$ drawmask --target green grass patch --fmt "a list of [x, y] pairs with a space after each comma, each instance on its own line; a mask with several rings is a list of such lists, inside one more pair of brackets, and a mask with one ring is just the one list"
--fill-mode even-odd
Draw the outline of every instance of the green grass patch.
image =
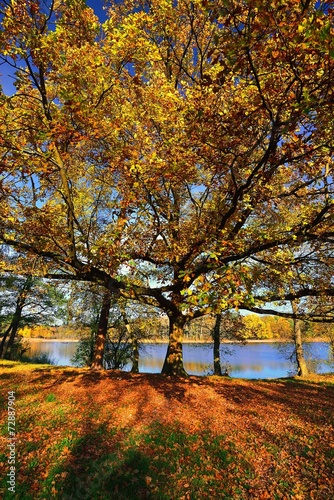
[[46, 402], [55, 402], [57, 400], [56, 396], [52, 393], [51, 393], [47, 395], [45, 399]]
[[[190, 434], [181, 430], [178, 425], [165, 426], [156, 422], [144, 432], [140, 433], [130, 431], [125, 439], [119, 441], [116, 429], [107, 430], [103, 425], [82, 437], [66, 436], [53, 447], [53, 465], [47, 477], [43, 483], [40, 498], [79, 499], [83, 498], [101, 500], [129, 500], [133, 499], [164, 500], [180, 498], [187, 492], [190, 500], [209, 498], [205, 495], [211, 490], [216, 492], [220, 499], [234, 500], [233, 491], [229, 492], [225, 480], [229, 474], [229, 467], [234, 460], [230, 449], [225, 449], [226, 441], [224, 436], [212, 436], [206, 432], [202, 434]], [[107, 445], [103, 439], [109, 440]], [[68, 451], [65, 457], [63, 451]]]

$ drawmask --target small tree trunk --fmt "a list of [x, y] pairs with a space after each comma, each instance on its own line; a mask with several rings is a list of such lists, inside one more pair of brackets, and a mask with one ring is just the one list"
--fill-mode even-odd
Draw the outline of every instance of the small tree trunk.
[[[307, 376], [309, 372], [306, 361], [304, 357], [301, 328], [300, 327], [300, 321], [294, 318], [294, 339], [296, 354], [296, 358], [298, 369], [297, 375], [302, 377]], [[297, 314], [298, 310], [296, 303], [292, 302], [293, 313]]]
[[300, 321], [295, 319], [294, 324], [294, 338], [296, 353], [296, 359], [298, 367], [298, 376], [302, 377], [306, 376], [310, 373], [309, 372], [306, 361], [304, 357], [303, 346], [302, 341], [302, 337], [300, 325]]
[[213, 340], [214, 344], [213, 348], [214, 366], [214, 375], [221, 376], [222, 376], [221, 366], [220, 351], [220, 329], [222, 316], [219, 312], [218, 314], [216, 314], [215, 324], [212, 333]]
[[139, 373], [139, 353], [138, 340], [134, 335], [132, 338], [132, 367], [131, 372], [134, 373]]
[[132, 327], [127, 318], [125, 311], [121, 309], [121, 310], [126, 328], [128, 335], [129, 340], [130, 338], [132, 352], [131, 357], [132, 365], [131, 372], [134, 373], [139, 373], [139, 355], [138, 340], [136, 336], [133, 331]]
[[131, 372], [134, 373], [139, 373], [139, 350], [138, 339], [129, 321], [128, 320], [124, 304], [120, 303], [119, 306], [128, 335], [129, 340], [130, 338], [131, 344], [132, 353], [131, 356], [132, 365]]
[[169, 334], [169, 342], [167, 350], [166, 356], [162, 370], [162, 374], [177, 376], [187, 376], [186, 372], [183, 365], [183, 355], [182, 346], [183, 334], [183, 330], [185, 323], [185, 318], [181, 315], [174, 317], [170, 317]]
[[328, 336], [330, 345], [331, 353], [332, 357], [334, 357], [334, 333], [333, 331], [329, 331]]
[[22, 311], [20, 311], [18, 316], [15, 315], [12, 322], [11, 327], [10, 334], [8, 342], [4, 347], [3, 354], [3, 358], [10, 360], [12, 356], [12, 352], [16, 334], [21, 320], [21, 315]]
[[7, 329], [3, 334], [2, 340], [0, 346], [0, 359], [4, 359], [6, 352], [5, 346], [6, 348], [6, 342], [7, 338], [11, 331], [12, 326], [12, 322], [9, 327]]
[[109, 318], [109, 313], [111, 305], [111, 296], [109, 291], [106, 291], [104, 295], [100, 314], [97, 332], [94, 349], [93, 357], [91, 367], [93, 369], [103, 369], [103, 360], [107, 335], [108, 322]]

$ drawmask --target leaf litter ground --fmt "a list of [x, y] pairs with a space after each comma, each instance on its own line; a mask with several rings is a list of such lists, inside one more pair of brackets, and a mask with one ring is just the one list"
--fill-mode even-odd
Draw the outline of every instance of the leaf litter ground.
[[[334, 496], [333, 467], [334, 450], [333, 427], [334, 403], [334, 376], [311, 377], [304, 381], [292, 379], [253, 381], [208, 377], [171, 378], [156, 374], [133, 374], [121, 372], [93, 372], [89, 370], [31, 365], [2, 362], [0, 366], [1, 406], [2, 412], [0, 468], [3, 472], [1, 487], [3, 498], [36, 499], [189, 500], [206, 499], [306, 499], [332, 500]], [[16, 494], [10, 493], [7, 488], [8, 456], [7, 391], [16, 391]]]

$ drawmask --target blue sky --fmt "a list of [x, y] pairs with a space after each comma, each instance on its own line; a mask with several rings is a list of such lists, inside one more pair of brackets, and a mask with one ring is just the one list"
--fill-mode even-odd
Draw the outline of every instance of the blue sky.
[[102, 22], [105, 18], [105, 12], [103, 11], [104, 1], [105, 0], [86, 0], [87, 5], [93, 9], [95, 13], [100, 19]]

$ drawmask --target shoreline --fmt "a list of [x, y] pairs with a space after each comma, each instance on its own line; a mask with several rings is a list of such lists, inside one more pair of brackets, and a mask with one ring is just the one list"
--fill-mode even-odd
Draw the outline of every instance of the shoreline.
[[[80, 339], [75, 339], [49, 338], [33, 338], [23, 337], [22, 339], [32, 343], [37, 342], [53, 342], [72, 343], [76, 343], [80, 341]], [[267, 343], [292, 343], [294, 339], [250, 339], [245, 342], [246, 344]], [[164, 340], [160, 339], [144, 339], [138, 342], [144, 344], [168, 344], [168, 339]], [[184, 339], [182, 344], [211, 344], [214, 342], [211, 340], [194, 340]], [[331, 342], [327, 339], [321, 338], [312, 338], [303, 340], [304, 343], [321, 342]], [[242, 344], [241, 342], [230, 340], [222, 340], [220, 344]]]
[[59, 342], [70, 343], [79, 342], [80, 339], [69, 339], [49, 338], [51, 339], [45, 338], [36, 338], [22, 337], [22, 340], [30, 342]]

